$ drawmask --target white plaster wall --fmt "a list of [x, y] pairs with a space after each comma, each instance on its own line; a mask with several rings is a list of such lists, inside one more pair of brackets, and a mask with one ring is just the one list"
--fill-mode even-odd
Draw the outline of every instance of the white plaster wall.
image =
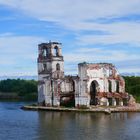
[[69, 83], [65, 82], [65, 92], [69, 92], [70, 90], [70, 88]]
[[113, 79], [112, 82], [112, 92], [116, 92], [116, 80]]
[[87, 68], [86, 64], [84, 65], [78, 65], [78, 75], [80, 78], [82, 80], [87, 78]]
[[119, 89], [120, 92], [124, 92], [124, 89], [121, 85]]
[[51, 63], [50, 62], [46, 62], [47, 66], [47, 69], [48, 71], [51, 70]]
[[103, 92], [109, 92], [109, 85], [108, 80], [109, 79], [105, 78], [103, 80], [103, 87], [104, 85], [103, 90], [104, 88]]
[[47, 104], [51, 105], [52, 103], [51, 97], [52, 98], [53, 97], [45, 95], [45, 102], [46, 106]]
[[38, 103], [42, 103], [45, 99], [44, 92], [44, 85], [42, 84], [43, 85], [38, 85]]
[[44, 64], [46, 64], [48, 72], [49, 71], [51, 71], [51, 68], [52, 66], [50, 62], [41, 62], [43, 63], [38, 63], [38, 71], [39, 73], [43, 71], [44, 69]]
[[44, 88], [45, 94], [46, 95], [48, 96], [51, 95], [51, 81], [50, 80], [46, 80], [44, 86], [45, 90]]
[[61, 46], [60, 44], [51, 44], [52, 50], [56, 45], [59, 49]]
[[38, 71], [39, 73], [43, 70], [42, 63], [38, 63]]
[[60, 71], [64, 71], [64, 62], [62, 61], [53, 61], [51, 65], [52, 65], [52, 72], [56, 71], [56, 64], [59, 63], [60, 65]]
[[98, 69], [91, 69], [93, 70], [88, 69], [87, 72], [87, 76], [89, 76], [91, 78], [98, 78], [96, 77], [101, 78], [105, 77], [104, 76], [103, 72], [102, 74], [102, 69], [96, 70]]
[[87, 87], [87, 81], [80, 80], [79, 83], [79, 87], [78, 85], [79, 89], [79, 95], [81, 96], [85, 96], [87, 93], [87, 89], [86, 91]]
[[60, 97], [56, 96], [55, 96], [53, 101], [53, 105], [56, 106], [60, 106]]
[[[73, 90], [73, 84], [70, 80], [70, 82], [66, 80], [62, 82], [61, 81], [60, 87], [61, 85], [61, 91], [65, 93], [65, 92], [69, 93], [67, 92], [72, 92]], [[74, 81], [75, 87], [75, 93], [79, 93], [79, 86], [78, 88], [79, 85], [79, 81], [78, 83], [75, 79]]]
[[106, 69], [106, 77], [109, 77], [110, 73], [110, 69]]
[[43, 63], [39, 63], [39, 70], [42, 70], [40, 71], [44, 70], [44, 68], [43, 64], [46, 64], [47, 65], [47, 69], [48, 71], [51, 70], [51, 63], [49, 62], [41, 62]]
[[[50, 82], [49, 81], [45, 81], [45, 84], [38, 85], [38, 102], [40, 103], [44, 101], [46, 102], [44, 103], [48, 103], [48, 97], [52, 96], [51, 95], [51, 93], [50, 89], [51, 91], [50, 86]], [[50, 101], [49, 100], [49, 102], [50, 102]]]
[[124, 83], [123, 87], [121, 84], [120, 87], [120, 92], [124, 93], [125, 91], [125, 82], [122, 76], [121, 79], [122, 83]]
[[75, 80], [74, 83], [75, 81], [75, 94], [79, 94], [79, 81]]
[[75, 97], [75, 106], [79, 105], [83, 105], [88, 106], [90, 105], [90, 101], [89, 103], [90, 100], [88, 96], [77, 96], [79, 97]]
[[[46, 79], [46, 77], [48, 77], [48, 79], [50, 79], [50, 75], [49, 74], [40, 74], [38, 75], [38, 81], [44, 81]], [[44, 77], [45, 77], [45, 78]]]
[[81, 96], [85, 95], [86, 91], [86, 86], [88, 77], [87, 76], [87, 65], [85, 64], [81, 65], [78, 65], [78, 74], [80, 78], [79, 83], [79, 87], [78, 85], [79, 89], [79, 95]]
[[61, 91], [64, 92], [68, 92], [66, 93], [73, 91], [72, 84], [73, 83], [69, 83], [65, 81], [64, 80], [61, 84]]
[[65, 82], [63, 81], [60, 86], [61, 86], [61, 91], [64, 92], [65, 92]]

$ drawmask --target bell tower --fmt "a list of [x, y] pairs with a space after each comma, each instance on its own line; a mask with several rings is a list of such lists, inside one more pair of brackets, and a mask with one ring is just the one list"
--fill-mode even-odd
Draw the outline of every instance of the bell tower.
[[59, 81], [64, 78], [64, 62], [61, 50], [61, 45], [63, 44], [56, 42], [51, 42], [47, 43], [42, 43], [38, 45], [38, 82], [38, 103], [50, 106], [52, 105], [56, 105], [57, 100], [56, 97], [59, 98], [58, 95], [59, 97], [58, 92], [60, 91], [55, 91], [55, 89], [58, 89], [58, 81]]

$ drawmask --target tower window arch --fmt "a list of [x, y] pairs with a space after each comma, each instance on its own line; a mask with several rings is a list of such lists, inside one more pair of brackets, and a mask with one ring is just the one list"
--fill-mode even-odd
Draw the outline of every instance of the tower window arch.
[[43, 56], [48, 57], [49, 55], [49, 49], [47, 48], [46, 47], [43, 51]]
[[60, 64], [58, 62], [56, 65], [56, 70], [60, 70]]
[[49, 56], [49, 50], [50, 49], [46, 48], [46, 57]]
[[59, 55], [58, 50], [58, 46], [55, 46], [54, 49], [54, 55], [57, 56]]
[[44, 63], [43, 66], [44, 70], [47, 70], [47, 64]]

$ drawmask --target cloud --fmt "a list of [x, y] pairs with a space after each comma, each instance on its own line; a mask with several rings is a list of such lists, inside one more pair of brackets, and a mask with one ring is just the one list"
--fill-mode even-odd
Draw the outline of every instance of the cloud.
[[36, 49], [35, 47], [36, 47], [38, 43], [44, 40], [45, 39], [40, 37], [34, 36], [20, 36], [12, 35], [12, 33], [3, 33], [5, 34], [0, 34], [0, 47], [1, 51], [0, 54], [9, 53], [11, 53], [11, 55], [18, 54], [27, 54], [31, 52], [32, 51], [34, 53]]
[[[117, 1], [109, 0], [69, 0], [71, 1], [61, 0], [58, 1], [54, 0], [17, 0], [0, 0], [0, 4], [17, 11], [23, 15], [34, 18], [45, 23], [49, 22], [54, 24], [55, 27], [58, 26], [63, 30], [67, 29], [70, 34], [74, 34], [72, 42], [67, 41], [68, 50], [70, 47], [70, 45], [76, 44], [78, 49], [73, 50], [70, 52], [66, 51], [64, 55], [67, 69], [68, 70], [74, 71], [73, 67], [79, 62], [86, 61], [91, 62], [95, 62], [104, 61], [116, 63], [123, 61], [122, 65], [131, 60], [130, 66], [133, 62], [139, 60], [139, 55], [128, 51], [120, 50], [113, 50], [112, 48], [117, 44], [126, 44], [139, 51], [140, 43], [140, 38], [139, 40], [140, 32], [140, 10], [139, 6], [140, 4], [140, 0], [115, 0]], [[1, 51], [0, 55], [6, 54], [10, 57], [15, 54], [17, 56], [13, 58], [28, 60], [32, 60], [36, 59], [37, 52], [35, 47], [39, 41], [44, 41], [44, 37], [28, 36], [20, 36], [10, 35], [8, 32], [0, 36], [0, 47]], [[103, 45], [109, 46], [106, 50], [100, 47], [92, 48], [97, 44], [102, 46]], [[138, 63], [136, 68], [135, 66], [135, 70], [139, 70]], [[54, 35], [55, 31], [51, 33], [50, 32], [50, 36]], [[65, 37], [61, 37], [62, 41], [66, 39]], [[13, 62], [17, 62], [17, 59], [11, 60]], [[122, 69], [125, 67], [118, 66]], [[71, 63], [74, 65], [69, 65]], [[91, 45], [91, 47], [88, 46]], [[133, 70], [133, 68], [130, 69]]]
[[[21, 11], [27, 15], [29, 15], [38, 19], [39, 20], [48, 21], [52, 21], [65, 28], [73, 30], [77, 32], [83, 30], [98, 30], [102, 32], [106, 32], [109, 34], [99, 35], [85, 35], [77, 34], [77, 41], [81, 42], [81, 44], [92, 44], [101, 43], [105, 44], [126, 43], [131, 43], [135, 44], [140, 43], [139, 39], [140, 33], [140, 24], [135, 22], [123, 21], [123, 18], [118, 22], [106, 24], [102, 22], [98, 23], [99, 20], [102, 19], [106, 20], [107, 18], [110, 22], [113, 18], [126, 17], [124, 16], [135, 15], [140, 15], [140, 7], [139, 9], [140, 1], [138, 0], [119, 0], [115, 1], [109, 0], [86, 0], [88, 1], [82, 0], [76, 0], [78, 1], [73, 0], [69, 1], [61, 0], [58, 1], [54, 0], [36, 0], [34, 3], [34, 0], [20, 0], [22, 1], [16, 0], [0, 0], [0, 4], [6, 5]], [[90, 22], [87, 21], [92, 21]]]
[[74, 71], [73, 68], [75, 68], [75, 74], [77, 70], [77, 64], [81, 62], [95, 63], [106, 62], [115, 64], [118, 69], [119, 67], [119, 71], [122, 73], [123, 72], [139, 72], [140, 70], [140, 61], [139, 52], [137, 55], [135, 52], [135, 54], [130, 51], [121, 49], [117, 50], [119, 49], [110, 50], [103, 48], [84, 48], [85, 47], [77, 49], [76, 49], [68, 53], [66, 53], [64, 54], [64, 58], [66, 62], [66, 66], [68, 74], [71, 72], [69, 71]]
[[140, 2], [139, 0], [119, 0], [115, 1], [109, 0], [75, 0], [68, 1], [62, 0], [57, 1], [55, 0], [35, 0], [37, 1], [31, 0], [20, 0], [22, 1], [16, 0], [0, 0], [0, 4], [7, 5], [24, 11], [24, 12], [36, 17], [40, 19], [49, 20], [60, 21], [63, 19], [64, 22], [66, 20], [64, 19], [81, 20], [82, 20], [94, 18], [104, 17], [119, 16], [131, 14], [136, 14], [140, 12], [139, 6]]
[[[125, 23], [121, 22], [122, 23], [103, 24], [105, 25], [100, 24], [88, 23], [83, 24], [83, 27], [87, 29], [88, 30], [90, 30], [90, 28], [99, 30], [104, 31], [108, 31], [109, 34], [100, 35], [92, 34], [94, 35], [89, 34], [91, 35], [84, 34], [86, 35], [80, 35], [82, 34], [77, 35], [77, 39], [79, 43], [84, 45], [91, 44], [112, 44], [123, 43], [127, 43], [136, 45], [140, 44], [139, 35], [140, 37], [140, 24], [138, 23]], [[80, 27], [82, 26], [76, 25]]]
[[[89, 48], [82, 48], [82, 49], [78, 51], [76, 50], [77, 51], [73, 51], [70, 53], [66, 53], [64, 56], [65, 60], [68, 62], [81, 62], [85, 61], [92, 62], [101, 62], [108, 61], [112, 62], [126, 60], [132, 60], [137, 59], [139, 58], [139, 54], [135, 55], [137, 54], [131, 54], [131, 53], [120, 50], [119, 51], [117, 50], [107, 50], [95, 48], [93, 49]], [[86, 50], [87, 49], [87, 51], [83, 52], [83, 50]]]
[[57, 0], [35, 0], [37, 1], [31, 0], [5, 0], [0, 0], [0, 4], [9, 6], [17, 9], [22, 11], [27, 14], [35, 17], [39, 19], [55, 21], [66, 23], [76, 21], [82, 21], [91, 19], [95, 19], [107, 17], [113, 17], [124, 16], [130, 14], [136, 14], [140, 13], [139, 4], [140, 6], [140, 1], [138, 0], [119, 0], [115, 1], [109, 0], [75, 0], [68, 1], [64, 0], [55, 1]]
[[[0, 64], [2, 68], [0, 71], [0, 75], [7, 74], [11, 73], [11, 75], [15, 73], [18, 75], [21, 74], [36, 73], [36, 61], [37, 57], [38, 43], [42, 43], [40, 42], [46, 39], [40, 37], [34, 36], [20, 36], [12, 35], [10, 33], [0, 34], [0, 61], [1, 59]], [[17, 67], [22, 67], [22, 69], [15, 69], [15, 65]]]

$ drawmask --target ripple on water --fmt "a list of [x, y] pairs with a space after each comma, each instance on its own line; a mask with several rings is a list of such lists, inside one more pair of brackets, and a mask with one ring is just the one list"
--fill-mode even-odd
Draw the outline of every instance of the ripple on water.
[[90, 139], [99, 140], [139, 140], [140, 136], [140, 113], [114, 113], [110, 115], [106, 115], [102, 113], [82, 113], [60, 112], [50, 112], [24, 111], [20, 109], [21, 106], [28, 103], [20, 102], [0, 102], [0, 139], [4, 140], [92, 140]]

